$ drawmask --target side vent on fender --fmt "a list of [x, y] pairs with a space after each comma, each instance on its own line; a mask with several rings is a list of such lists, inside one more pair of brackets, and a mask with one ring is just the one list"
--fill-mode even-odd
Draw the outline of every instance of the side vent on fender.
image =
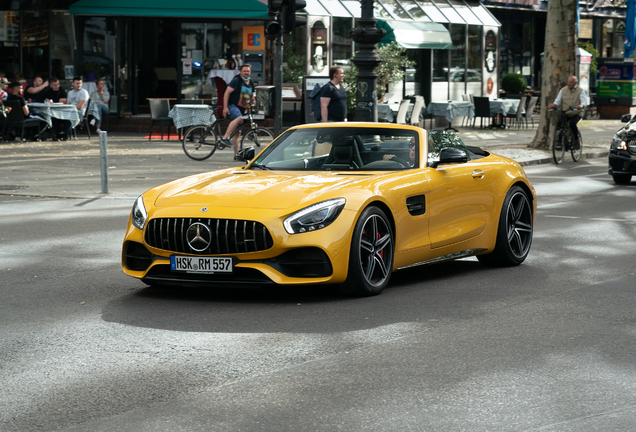
[[410, 214], [414, 216], [420, 215], [424, 214], [426, 210], [425, 205], [425, 195], [418, 195], [420, 196], [415, 196], [407, 198], [406, 202], [407, 208]]

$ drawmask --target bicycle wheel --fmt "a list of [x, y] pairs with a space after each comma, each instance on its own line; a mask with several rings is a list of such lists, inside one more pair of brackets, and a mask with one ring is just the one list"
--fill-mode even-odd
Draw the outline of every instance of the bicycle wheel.
[[270, 144], [274, 138], [273, 134], [268, 129], [261, 127], [257, 127], [257, 128], [249, 130], [243, 137], [241, 141], [241, 149], [252, 146], [257, 147], [264, 147]]
[[582, 155], [582, 151], [583, 145], [582, 138], [580, 133], [580, 131], [578, 135], [579, 143], [579, 147], [575, 148], [574, 142], [572, 147], [571, 148], [571, 152], [573, 160], [576, 162], [580, 161]]
[[563, 160], [566, 146], [565, 143], [566, 138], [564, 133], [562, 129], [557, 129], [554, 136], [552, 149], [553, 151], [553, 159], [556, 164], [560, 164]]
[[192, 159], [199, 161], [209, 158], [217, 150], [217, 137], [213, 130], [208, 128], [209, 127], [201, 125], [191, 127], [184, 136], [182, 146], [186, 155]]

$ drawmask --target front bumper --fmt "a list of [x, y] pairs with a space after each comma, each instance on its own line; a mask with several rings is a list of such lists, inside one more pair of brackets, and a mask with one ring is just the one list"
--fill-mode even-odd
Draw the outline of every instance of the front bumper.
[[[247, 252], [239, 252], [235, 251], [212, 255], [196, 255], [171, 251], [154, 247], [147, 242], [146, 233], [129, 224], [122, 250], [122, 267], [124, 272], [149, 284], [163, 284], [193, 286], [234, 286], [287, 285], [340, 283], [345, 280], [348, 272], [349, 252], [353, 227], [357, 216], [355, 212], [345, 210], [331, 225], [318, 231], [291, 235], [286, 232], [281, 224], [266, 218], [260, 221], [268, 228], [274, 245], [266, 250]], [[211, 274], [172, 272], [170, 265], [170, 255], [193, 256], [230, 256], [233, 260], [233, 272], [229, 274], [221, 273]]]
[[629, 151], [625, 150], [621, 150], [611, 149], [610, 152], [608, 161], [609, 163], [609, 174], [629, 174], [636, 175], [636, 160], [632, 156]]

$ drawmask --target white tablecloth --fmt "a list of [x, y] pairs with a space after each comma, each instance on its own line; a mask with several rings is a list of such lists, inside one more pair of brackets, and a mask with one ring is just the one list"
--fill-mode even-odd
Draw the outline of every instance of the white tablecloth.
[[502, 116], [512, 115], [516, 114], [517, 107], [519, 103], [519, 100], [511, 99], [497, 99], [489, 101], [490, 107], [490, 111], [491, 115], [504, 115]]
[[445, 117], [451, 124], [454, 117], [465, 117], [474, 118], [474, 107], [472, 103], [467, 101], [450, 101], [448, 102], [432, 102], [427, 105], [426, 112], [434, 116]]
[[73, 105], [63, 104], [35, 103], [31, 103], [27, 104], [34, 114], [37, 114], [44, 118], [50, 128], [52, 125], [52, 118], [57, 118], [63, 120], [70, 120], [73, 129], [80, 121], [80, 117], [77, 109]]
[[213, 69], [209, 72], [207, 80], [208, 84], [214, 84], [213, 78], [217, 76], [222, 78], [228, 85], [234, 77], [240, 73], [238, 70], [222, 69]]
[[168, 115], [168, 116], [172, 118], [176, 128], [178, 129], [190, 126], [201, 125], [210, 126], [215, 120], [214, 112], [209, 105], [198, 105], [176, 104], [172, 108]]

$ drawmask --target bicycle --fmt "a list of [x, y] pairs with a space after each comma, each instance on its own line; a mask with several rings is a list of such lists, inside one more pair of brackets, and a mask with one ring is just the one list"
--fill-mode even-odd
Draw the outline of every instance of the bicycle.
[[[186, 133], [183, 138], [182, 145], [185, 154], [192, 159], [199, 161], [207, 159], [213, 155], [217, 149], [221, 150], [230, 146], [221, 141], [223, 135], [221, 132], [220, 123], [227, 118], [217, 118], [214, 114], [211, 126], [201, 125], [192, 126]], [[258, 126], [253, 120], [252, 107], [253, 106], [249, 105], [244, 115], [250, 125], [249, 131], [242, 138], [240, 144], [240, 148], [252, 146], [258, 147], [268, 145], [274, 138], [273, 134], [266, 128]], [[245, 119], [233, 132], [230, 137], [230, 141], [237, 133], [240, 133], [245, 122]]]
[[[556, 131], [554, 135], [552, 150], [554, 162], [559, 165], [563, 160], [566, 151], [571, 151], [572, 159], [576, 162], [580, 161], [582, 154], [582, 150], [583, 144], [580, 132], [578, 134], [579, 145], [576, 149], [573, 144], [574, 136], [569, 124], [569, 118], [566, 114], [567, 111], [575, 110], [575, 107], [570, 107], [564, 111], [560, 111], [560, 117]], [[554, 108], [548, 111], [553, 111], [557, 109]]]

